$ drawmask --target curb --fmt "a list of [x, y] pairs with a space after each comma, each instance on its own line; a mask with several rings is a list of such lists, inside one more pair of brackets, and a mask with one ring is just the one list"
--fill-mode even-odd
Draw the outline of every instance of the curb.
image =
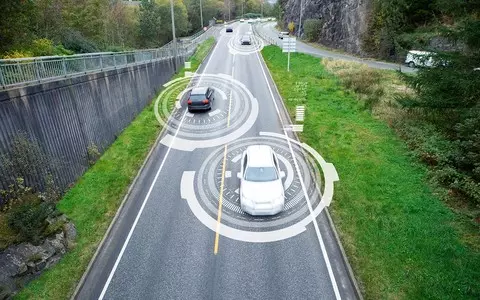
[[[168, 127], [164, 126], [158, 135], [155, 141], [136, 175], [129, 187], [127, 192], [124, 197], [116, 213], [102, 239], [98, 245], [96, 250], [89, 263], [80, 280], [77, 284], [73, 294], [69, 299], [73, 300], [76, 298], [80, 289], [83, 285], [87, 276], [91, 269], [98, 255], [111, 231], [119, 216], [123, 209], [126, 202], [145, 167], [147, 163], [150, 159], [154, 151], [157, 147], [167, 128]], [[215, 35], [215, 41], [209, 49], [207, 55], [203, 59], [199, 65], [197, 70], [201, 68], [206, 58], [210, 55], [212, 50], [217, 43]]]
[[[325, 207], [328, 222], [332, 230], [335, 239], [338, 246], [340, 250], [342, 259], [347, 269], [348, 274], [351, 282], [354, 287], [355, 293], [359, 300], [363, 300], [363, 296], [360, 289], [356, 278], [347, 256], [344, 249], [337, 231], [330, 214], [328, 207]], [[290, 124], [293, 124], [290, 116], [284, 102], [282, 97], [275, 82], [265, 61], [260, 51], [259, 57], [260, 56], [262, 62], [265, 66], [269, 76], [273, 84], [275, 91], [280, 98], [283, 110]], [[296, 139], [300, 141], [296, 132], [292, 132]]]

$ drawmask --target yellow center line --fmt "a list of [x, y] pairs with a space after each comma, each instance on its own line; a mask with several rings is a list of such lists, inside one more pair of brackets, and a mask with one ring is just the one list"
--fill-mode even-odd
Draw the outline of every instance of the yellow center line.
[[[217, 217], [216, 232], [215, 236], [214, 249], [215, 256], [218, 252], [220, 233], [221, 218], [222, 214], [223, 196], [224, 187], [225, 179], [226, 159], [228, 144], [225, 144], [224, 149], [224, 154], [222, 164], [222, 174], [221, 179], [219, 201]], [[232, 89], [229, 98], [229, 102], [227, 118], [227, 129], [230, 125], [230, 112], [232, 100]], [[234, 68], [232, 66], [232, 79], [233, 77]], [[235, 59], [235, 54], [233, 57], [233, 66]]]
[[214, 252], [215, 256], [218, 252], [219, 239], [219, 235], [221, 220], [222, 211], [223, 197], [224, 184], [225, 178], [224, 174], [225, 174], [226, 163], [227, 145], [225, 145], [224, 148], [224, 155], [222, 165], [222, 173], [220, 189], [218, 212], [217, 222], [215, 239], [214, 250]]

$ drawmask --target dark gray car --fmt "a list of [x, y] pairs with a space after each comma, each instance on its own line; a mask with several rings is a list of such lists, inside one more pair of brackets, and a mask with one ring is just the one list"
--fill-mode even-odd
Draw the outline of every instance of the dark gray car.
[[196, 87], [198, 88], [193, 88], [190, 94], [189, 98], [187, 102], [189, 111], [198, 110], [209, 110], [211, 109], [211, 105], [214, 100], [213, 93], [214, 95], [214, 91], [212, 88], [208, 87]]

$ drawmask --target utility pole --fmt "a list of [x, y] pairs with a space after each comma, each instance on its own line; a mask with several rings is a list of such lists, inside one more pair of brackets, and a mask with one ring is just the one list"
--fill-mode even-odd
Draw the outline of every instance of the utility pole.
[[244, 16], [244, 0], [242, 0], [242, 19]]
[[170, 0], [171, 12], [172, 30], [173, 39], [174, 53], [174, 64], [175, 70], [176, 72], [177, 64], [177, 59], [178, 53], [176, 35], [174, 13], [174, 9], [173, 0]]
[[229, 9], [229, 22], [231, 19], [231, 0], [228, 1]]
[[263, 19], [263, 8], [264, 2], [265, 1], [261, 0], [261, 15]]
[[203, 11], [202, 4], [202, 0], [200, 0], [200, 12], [201, 24], [201, 28], [202, 30], [204, 26], [203, 17]]
[[300, 3], [300, 17], [297, 33], [297, 35], [300, 39], [300, 31], [302, 26], [302, 22], [303, 8], [303, 0], [301, 0]]

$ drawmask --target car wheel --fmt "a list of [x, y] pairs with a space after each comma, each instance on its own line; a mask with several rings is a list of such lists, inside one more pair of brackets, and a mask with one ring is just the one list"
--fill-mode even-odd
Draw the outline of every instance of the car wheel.
[[412, 61], [408, 63], [408, 66], [411, 68], [415, 68], [415, 63]]

